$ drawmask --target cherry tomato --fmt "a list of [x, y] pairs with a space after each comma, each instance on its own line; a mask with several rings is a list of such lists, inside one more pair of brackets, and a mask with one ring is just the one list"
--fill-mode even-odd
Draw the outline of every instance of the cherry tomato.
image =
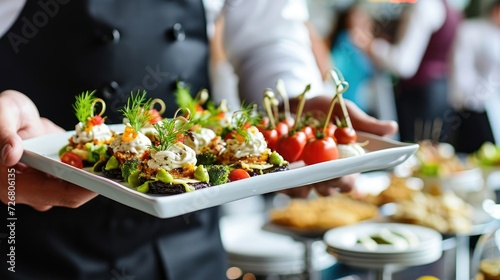
[[295, 120], [293, 118], [289, 117], [290, 118], [286, 118], [280, 121], [281, 122], [282, 122], [288, 125], [289, 128], [293, 127], [295, 122]]
[[103, 118], [99, 115], [95, 115], [97, 116], [92, 117], [90, 121], [90, 123], [94, 126], [100, 125], [104, 123], [104, 118]]
[[231, 171], [229, 175], [229, 181], [235, 181], [243, 179], [250, 178], [250, 176], [246, 170], [242, 169], [235, 169]]
[[335, 130], [334, 135], [336, 139], [339, 144], [348, 144], [356, 142], [357, 138], [357, 135], [354, 129], [347, 127], [339, 127]]
[[307, 140], [315, 138], [315, 133], [312, 127], [310, 126], [306, 126], [302, 127], [301, 131], [302, 131], [306, 134], [306, 138], [309, 139]]
[[327, 161], [334, 160], [338, 158], [338, 149], [336, 143], [332, 137], [327, 137], [320, 139], [310, 139], [304, 148], [302, 155], [302, 160], [308, 165], [314, 164]]
[[[315, 137], [318, 137], [318, 135], [321, 135], [325, 137], [332, 137], [335, 141], [334, 133], [337, 127], [336, 125], [330, 122], [331, 123], [328, 123], [325, 131], [323, 131], [324, 129], [324, 124], [322, 124], [319, 126], [313, 127], [313, 129]], [[320, 130], [323, 132], [319, 134], [318, 134], [318, 130]]]
[[325, 133], [325, 136], [334, 137], [335, 130], [337, 129], [337, 126], [334, 124], [330, 122], [331, 123], [328, 123]]
[[269, 124], [269, 118], [265, 117], [263, 117], [260, 121], [258, 125], [260, 127], [267, 127]]
[[278, 138], [280, 138], [288, 134], [290, 128], [287, 123], [283, 122], [278, 122], [276, 125], [275, 129], [277, 130], [278, 134]]
[[278, 137], [278, 133], [276, 129], [267, 129], [263, 127], [258, 127], [259, 130], [263, 135], [267, 143], [268, 148], [269, 148], [273, 151], [275, 151], [277, 146]]
[[80, 157], [76, 154], [72, 152], [65, 152], [65, 153], [61, 155], [61, 162], [68, 164], [77, 168], [83, 168], [83, 161], [81, 157]]
[[298, 131], [291, 135], [286, 135], [282, 137], [278, 140], [277, 152], [287, 161], [292, 162], [298, 161], [307, 142], [306, 134], [302, 131]]
[[152, 118], [149, 122], [152, 124], [158, 123], [158, 122], [162, 120], [162, 118], [158, 111], [156, 109], [152, 109], [147, 112], [152, 116]]

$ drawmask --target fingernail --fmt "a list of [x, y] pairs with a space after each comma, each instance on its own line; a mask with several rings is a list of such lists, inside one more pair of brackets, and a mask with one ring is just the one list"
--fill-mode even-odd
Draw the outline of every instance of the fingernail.
[[5, 144], [1, 151], [0, 155], [1, 157], [2, 163], [4, 163], [5, 164], [7, 160], [7, 157], [11, 150], [12, 150], [12, 146], [9, 144]]

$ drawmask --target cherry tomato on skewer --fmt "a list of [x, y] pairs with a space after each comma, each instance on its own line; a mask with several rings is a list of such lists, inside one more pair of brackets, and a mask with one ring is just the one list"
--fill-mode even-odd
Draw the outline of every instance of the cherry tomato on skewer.
[[357, 138], [357, 136], [356, 132], [353, 128], [347, 127], [337, 127], [337, 128], [334, 133], [335, 138], [339, 144], [348, 144], [356, 142]]
[[306, 138], [309, 139], [307, 140], [315, 138], [315, 133], [313, 128], [309, 126], [304, 126], [301, 128], [301, 132], [302, 131], [306, 134]]
[[283, 118], [280, 122], [284, 123], [290, 128], [292, 128], [294, 126], [295, 122], [295, 120], [293, 118], [289, 117], [284, 119]]
[[280, 138], [288, 134], [290, 127], [284, 122], [278, 122], [275, 128], [278, 133], [278, 138]]
[[327, 137], [322, 138], [318, 138], [309, 140], [304, 148], [302, 155], [302, 160], [308, 165], [314, 164], [327, 161], [334, 160], [338, 158], [338, 149], [337, 145], [335, 141], [332, 137]]
[[279, 139], [277, 130], [275, 129], [271, 129], [262, 127], [258, 127], [259, 131], [261, 132], [265, 139], [267, 143], [268, 148], [269, 148], [274, 151], [276, 150], [278, 139]]
[[297, 132], [283, 136], [278, 141], [277, 151], [285, 160], [290, 162], [294, 162], [300, 159], [302, 153], [305, 146], [307, 142], [307, 138], [306, 134], [302, 131], [297, 131]]

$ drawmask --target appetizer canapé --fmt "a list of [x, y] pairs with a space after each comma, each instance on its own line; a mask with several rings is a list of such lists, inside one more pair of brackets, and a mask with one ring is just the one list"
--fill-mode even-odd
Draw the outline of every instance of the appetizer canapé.
[[[114, 134], [104, 122], [105, 118], [103, 115], [106, 109], [105, 102], [101, 99], [94, 96], [94, 91], [90, 92], [86, 91], [76, 96], [76, 100], [73, 106], [78, 122], [75, 127], [75, 133], [68, 139], [69, 143], [62, 148], [59, 152], [61, 161], [79, 168], [86, 166], [91, 166], [95, 163], [101, 160], [106, 160], [110, 157], [107, 153], [108, 146], [113, 138]], [[101, 106], [99, 114], [95, 114], [96, 104]]]
[[[146, 110], [143, 108], [149, 108], [152, 100], [146, 98], [146, 91], [141, 92], [132, 93], [127, 101], [126, 106], [122, 109], [120, 111], [128, 121], [123, 132], [115, 136], [110, 145], [112, 152], [111, 158], [103, 165], [101, 170], [106, 176], [119, 179], [123, 177], [121, 170], [122, 165], [128, 160], [136, 159], [137, 160], [141, 159], [153, 143], [145, 134], [141, 132], [141, 129], [152, 120], [153, 116]], [[98, 171], [99, 171], [99, 168], [94, 168]]]

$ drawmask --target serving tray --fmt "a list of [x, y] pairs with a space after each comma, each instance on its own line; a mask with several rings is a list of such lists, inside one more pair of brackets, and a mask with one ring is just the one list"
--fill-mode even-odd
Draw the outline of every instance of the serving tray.
[[[391, 168], [403, 162], [419, 149], [417, 144], [403, 143], [394, 140], [365, 133], [358, 132], [358, 142], [368, 141], [368, 144], [364, 147], [367, 153], [363, 155], [306, 166], [301, 162], [291, 163], [290, 170], [262, 175], [186, 193], [167, 196], [140, 193], [121, 181], [107, 178], [99, 173], [93, 173], [90, 168], [79, 169], [61, 162], [58, 156], [58, 151], [66, 144], [75, 131], [69, 131], [59, 134], [51, 134], [23, 140], [24, 151], [21, 162], [49, 174], [80, 186], [121, 203], [161, 218], [168, 218], [223, 204], [248, 197], [300, 186], [336, 178], [354, 173]], [[123, 125], [110, 125], [111, 129], [117, 132], [123, 131]]]

